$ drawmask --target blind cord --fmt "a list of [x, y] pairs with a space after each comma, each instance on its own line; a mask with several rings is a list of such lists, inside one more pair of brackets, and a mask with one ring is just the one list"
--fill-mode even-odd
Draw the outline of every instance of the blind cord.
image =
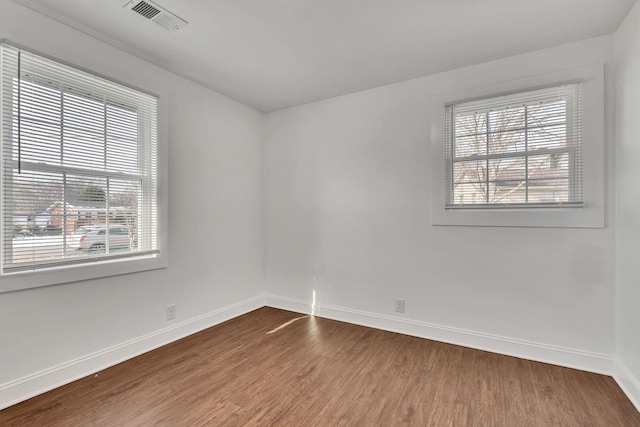
[[17, 126], [18, 128], [18, 162], [18, 174], [21, 174], [21, 52], [22, 51], [18, 50], [18, 84], [17, 82], [18, 90], [18, 114], [17, 112], [18, 120]]

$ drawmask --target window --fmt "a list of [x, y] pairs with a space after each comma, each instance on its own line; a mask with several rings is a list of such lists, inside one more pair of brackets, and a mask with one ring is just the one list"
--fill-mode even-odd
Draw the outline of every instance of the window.
[[604, 117], [605, 95], [604, 65], [596, 64], [553, 70], [555, 64], [544, 65], [545, 73], [525, 75], [526, 70], [513, 70], [496, 67], [493, 73], [475, 74], [470, 72], [450, 83], [449, 88], [431, 97], [430, 177], [431, 181], [430, 207], [432, 224], [441, 226], [601, 228], [605, 226], [606, 196], [605, 186], [607, 142]]
[[2, 275], [122, 259], [155, 257], [158, 252], [158, 139], [157, 130], [158, 98], [36, 54], [4, 42], [1, 46], [2, 188], [1, 255]]
[[516, 206], [537, 207], [582, 206], [581, 178], [582, 174], [581, 137], [581, 84], [577, 83], [447, 105], [445, 114], [446, 150], [446, 208], [473, 207], [512, 207]]

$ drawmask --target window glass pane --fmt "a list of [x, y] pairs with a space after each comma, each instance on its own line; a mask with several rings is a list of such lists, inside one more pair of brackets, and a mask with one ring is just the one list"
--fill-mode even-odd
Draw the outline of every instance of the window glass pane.
[[559, 125], [555, 125], [528, 129], [528, 149], [531, 151], [542, 149], [553, 149], [566, 147], [566, 125], [563, 124]]
[[456, 114], [455, 119], [455, 133], [456, 137], [482, 134], [486, 134], [487, 130], [487, 115], [484, 113], [473, 113], [469, 114]]
[[541, 126], [565, 124], [566, 120], [566, 100], [562, 99], [545, 102], [540, 102], [540, 103], [528, 106], [528, 118], [529, 126]]
[[503, 181], [524, 180], [526, 175], [526, 157], [507, 157], [509, 158], [489, 159], [489, 180], [494, 181], [505, 180]]
[[138, 146], [137, 142], [138, 134], [138, 115], [136, 111], [113, 105], [108, 105], [106, 109], [106, 138], [107, 142], [106, 159], [106, 167], [108, 171], [132, 174], [138, 174]]
[[471, 135], [456, 137], [455, 142], [454, 153], [455, 157], [465, 157], [475, 155], [482, 155], [487, 154], [487, 138], [486, 134], [478, 134], [474, 135]]
[[67, 166], [91, 169], [104, 169], [105, 129], [104, 106], [100, 103], [88, 98], [83, 98], [73, 94], [65, 93], [63, 97], [63, 108], [61, 112], [63, 123], [63, 164]]
[[[45, 163], [55, 165], [59, 165], [61, 160], [61, 143], [62, 133], [60, 127], [43, 122], [29, 122], [23, 121], [21, 128], [21, 133], [20, 156], [22, 161], [36, 163]], [[18, 160], [18, 144], [13, 145], [13, 158]], [[14, 128], [14, 139], [18, 140], [17, 131], [17, 122]]]
[[523, 128], [525, 123], [525, 106], [519, 106], [517, 107], [512, 107], [495, 111], [491, 111], [488, 113], [489, 121], [489, 128], [490, 132], [502, 132], [510, 130]]
[[454, 168], [454, 183], [477, 182], [481, 182], [486, 181], [487, 177], [486, 172], [486, 167], [487, 163], [484, 159], [479, 161], [473, 161], [455, 162], [453, 166]]
[[5, 185], [12, 190], [13, 197], [5, 201], [5, 222], [10, 221], [11, 227], [5, 227], [5, 239], [3, 247], [5, 262], [10, 264], [21, 263], [30, 263], [59, 258], [64, 255], [62, 229], [59, 224], [54, 222], [55, 218], [50, 208], [61, 196], [63, 190], [62, 175], [32, 171], [19, 174], [15, 171], [4, 177]]
[[85, 169], [103, 169], [104, 161], [104, 137], [101, 135], [77, 129], [69, 128], [65, 127], [64, 131], [63, 152], [63, 166], [82, 168]]
[[456, 204], [483, 204], [487, 203], [486, 199], [487, 189], [486, 183], [475, 183], [473, 184], [454, 184], [454, 199]]
[[569, 164], [568, 163], [569, 157], [568, 153], [556, 153], [542, 156], [529, 156], [529, 197], [531, 201], [544, 202], [564, 202], [568, 201]]
[[526, 174], [526, 157], [518, 157], [516, 158], [509, 158], [491, 159], [489, 162], [489, 203], [522, 203], [526, 202], [526, 184], [525, 180]]
[[526, 195], [526, 184], [523, 179], [522, 181], [503, 181], [491, 182], [489, 183], [490, 203], [497, 204], [519, 204], [527, 202]]
[[[54, 89], [24, 79], [21, 83], [20, 117], [21, 123], [20, 133], [21, 141], [21, 160], [28, 162], [39, 163], [60, 164], [61, 123], [59, 111], [61, 104], [60, 93]], [[18, 141], [18, 79], [13, 79], [12, 114], [12, 135], [14, 140]], [[13, 147], [13, 158], [18, 159], [18, 146], [16, 143]]]
[[511, 181], [498, 181], [489, 183], [490, 193], [490, 203], [513, 204], [527, 203], [526, 187], [526, 183], [524, 180], [518, 181], [513, 180]]
[[561, 202], [565, 202], [569, 201], [568, 184], [568, 179], [540, 179], [536, 178], [529, 181], [529, 198], [530, 202], [538, 203]]
[[508, 131], [493, 133], [490, 134], [489, 147], [489, 154], [499, 154], [519, 152], [524, 152], [526, 147], [525, 142], [525, 130], [516, 130], [514, 131]]
[[[20, 83], [21, 87], [21, 119], [27, 122], [34, 122], [47, 123], [53, 125], [60, 125], [60, 112], [61, 98], [60, 91], [56, 88], [50, 85], [41, 84], [36, 81], [31, 81], [27, 78], [23, 78]], [[14, 113], [17, 113], [18, 99], [18, 78], [13, 78], [13, 96], [12, 101], [14, 108]]]
[[63, 92], [63, 103], [62, 118], [66, 129], [99, 136], [104, 134], [105, 120], [104, 103], [87, 97], [83, 97], [69, 92]]
[[569, 170], [568, 166], [568, 153], [554, 153], [550, 154], [537, 156], [529, 156], [528, 175], [530, 179], [539, 179], [554, 178], [558, 177], [567, 179]]
[[112, 223], [123, 225], [120, 229], [123, 234], [127, 234], [130, 239], [130, 244], [131, 250], [138, 250], [139, 235], [138, 231], [139, 227], [138, 220], [139, 201], [141, 193], [141, 183], [137, 181], [119, 180], [110, 180], [109, 212]]

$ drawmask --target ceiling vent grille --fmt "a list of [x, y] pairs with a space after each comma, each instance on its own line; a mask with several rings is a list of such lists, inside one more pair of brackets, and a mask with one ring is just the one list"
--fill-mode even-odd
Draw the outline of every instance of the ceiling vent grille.
[[153, 2], [148, 0], [133, 0], [126, 4], [124, 7], [151, 21], [170, 32], [174, 32], [187, 24], [187, 22]]

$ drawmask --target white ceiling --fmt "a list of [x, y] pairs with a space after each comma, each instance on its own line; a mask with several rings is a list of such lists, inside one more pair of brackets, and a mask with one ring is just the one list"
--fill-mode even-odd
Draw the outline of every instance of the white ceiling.
[[129, 0], [14, 0], [259, 110], [266, 112], [319, 100], [582, 39], [613, 33], [637, 0], [157, 0], [158, 4], [189, 22], [187, 26], [174, 33], [168, 32], [123, 7]]

